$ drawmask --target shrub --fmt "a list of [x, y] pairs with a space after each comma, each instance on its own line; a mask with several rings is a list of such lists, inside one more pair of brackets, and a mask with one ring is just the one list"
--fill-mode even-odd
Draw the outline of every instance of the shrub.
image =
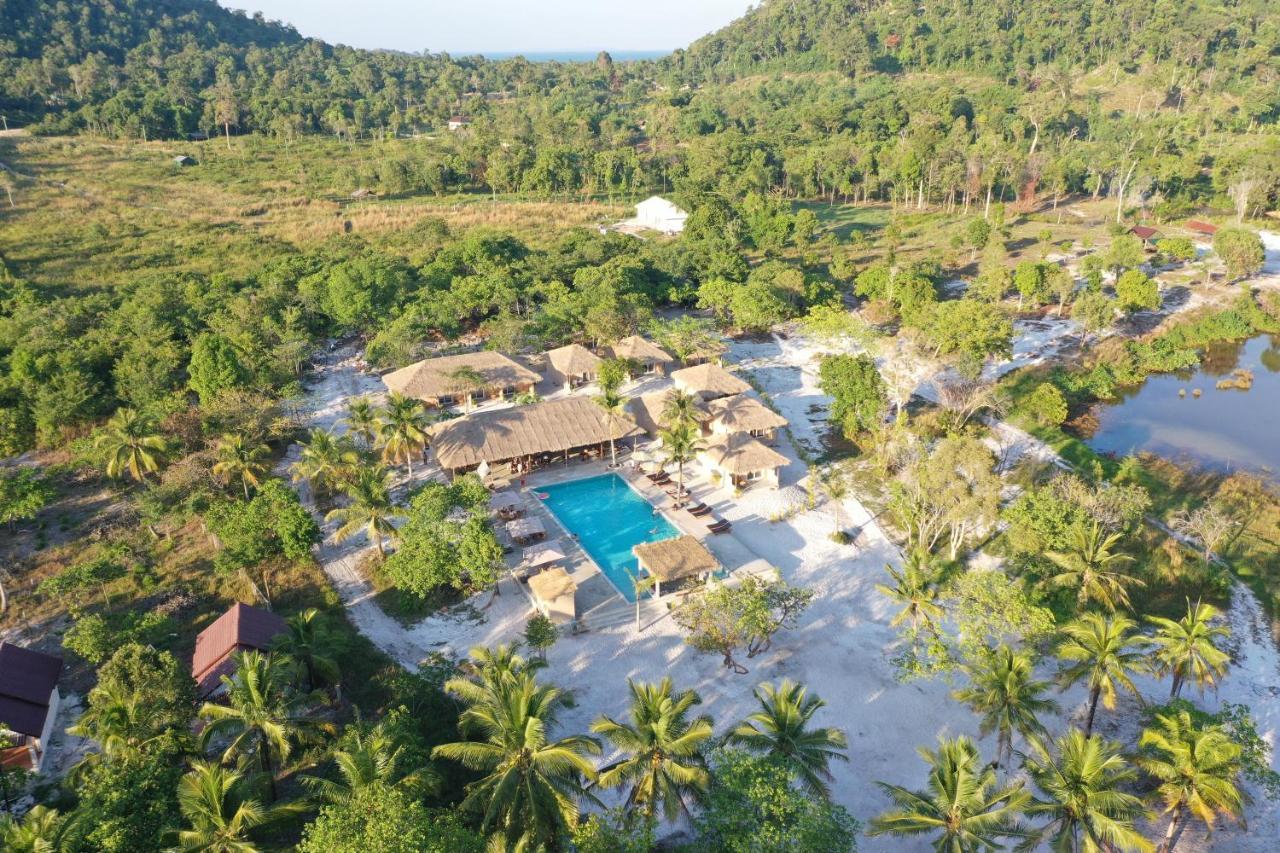
[[1042, 426], [1059, 426], [1065, 421], [1068, 414], [1068, 408], [1067, 403], [1061, 391], [1053, 384], [1045, 382], [1040, 384], [1024, 402], [1024, 410]]

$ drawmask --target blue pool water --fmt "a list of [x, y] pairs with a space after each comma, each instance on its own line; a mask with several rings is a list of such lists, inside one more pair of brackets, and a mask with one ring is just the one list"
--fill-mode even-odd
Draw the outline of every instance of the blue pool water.
[[578, 542], [627, 601], [636, 601], [632, 578], [639, 569], [632, 552], [633, 546], [645, 542], [659, 541], [679, 536], [680, 532], [645, 500], [633, 491], [620, 476], [612, 473], [541, 488], [548, 496], [544, 501], [565, 528], [577, 536]]

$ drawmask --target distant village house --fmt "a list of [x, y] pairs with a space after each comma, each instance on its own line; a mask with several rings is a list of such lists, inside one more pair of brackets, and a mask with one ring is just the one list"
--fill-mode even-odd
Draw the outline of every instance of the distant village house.
[[60, 702], [58, 683], [63, 667], [63, 660], [59, 657], [20, 647], [3, 641], [0, 645], [0, 724], [9, 744], [0, 754], [0, 764], [9, 767], [18, 767], [38, 772], [42, 769]]

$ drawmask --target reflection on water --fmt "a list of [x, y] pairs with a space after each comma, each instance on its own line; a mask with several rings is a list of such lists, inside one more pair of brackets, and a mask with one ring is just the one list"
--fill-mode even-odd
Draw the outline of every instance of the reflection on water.
[[[1145, 450], [1174, 459], [1189, 459], [1220, 470], [1246, 469], [1270, 474], [1274, 478], [1280, 470], [1280, 337], [1261, 336], [1245, 342], [1210, 346], [1197, 370], [1152, 376], [1142, 385], [1122, 393], [1119, 401], [1097, 408], [1098, 428], [1088, 442], [1096, 450], [1122, 455]], [[1253, 372], [1252, 386], [1247, 390], [1216, 387], [1219, 381], [1230, 377], [1238, 367]]]

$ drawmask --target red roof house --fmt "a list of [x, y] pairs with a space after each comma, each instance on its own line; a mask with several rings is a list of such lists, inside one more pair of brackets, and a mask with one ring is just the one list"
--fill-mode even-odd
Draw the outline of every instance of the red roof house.
[[274, 638], [286, 632], [286, 622], [276, 614], [238, 602], [197, 636], [191, 674], [197, 683], [199, 695], [203, 698], [215, 692], [221, 685], [221, 675], [231, 675], [235, 667], [231, 656], [239, 651], [268, 649]]
[[1147, 226], [1138, 225], [1131, 228], [1131, 233], [1136, 236], [1145, 243], [1149, 243], [1153, 241], [1161, 238], [1162, 234], [1158, 229]]
[[1193, 232], [1208, 236], [1212, 236], [1216, 234], [1217, 226], [1203, 221], [1195, 220], [1189, 220], [1186, 224], [1186, 228]]
[[0, 753], [0, 762], [6, 766], [20, 766], [38, 771], [42, 765], [60, 700], [57, 685], [63, 666], [62, 658], [20, 647], [6, 642], [0, 642], [0, 728], [12, 744]]

